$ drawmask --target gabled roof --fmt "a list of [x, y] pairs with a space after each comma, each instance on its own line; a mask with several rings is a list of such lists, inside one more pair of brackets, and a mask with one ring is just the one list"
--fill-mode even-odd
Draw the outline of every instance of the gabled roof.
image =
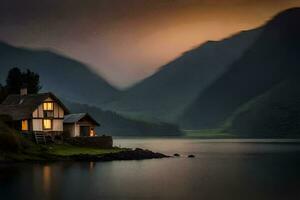
[[66, 107], [54, 94], [50, 93], [42, 93], [40, 94], [31, 94], [22, 96], [20, 95], [10, 95], [4, 100], [0, 106], [0, 115], [9, 115], [11, 116], [13, 120], [19, 120], [31, 118], [31, 115], [36, 108], [43, 103], [46, 99], [50, 97], [52, 99], [61, 106], [64, 110], [66, 114], [70, 113], [68, 109]]
[[96, 125], [96, 126], [100, 126], [100, 124], [87, 113], [75, 113], [77, 114], [73, 114], [65, 115], [64, 118], [64, 123], [76, 123], [80, 121], [82, 119], [86, 118]]

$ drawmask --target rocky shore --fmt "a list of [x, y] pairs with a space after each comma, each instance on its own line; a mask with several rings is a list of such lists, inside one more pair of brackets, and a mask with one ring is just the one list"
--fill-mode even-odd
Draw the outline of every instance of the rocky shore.
[[70, 160], [81, 161], [105, 161], [124, 160], [135, 160], [154, 159], [164, 158], [171, 157], [160, 153], [153, 152], [149, 150], [139, 149], [141, 148], [137, 148], [133, 150], [128, 150], [122, 151], [115, 153], [110, 153], [102, 155], [96, 155], [82, 154], [74, 155], [69, 157]]
[[102, 162], [106, 161], [125, 160], [134, 160], [155, 159], [166, 158], [171, 157], [160, 153], [158, 153], [147, 150], [137, 148], [135, 149], [126, 149], [116, 152], [106, 153], [102, 154], [98, 154], [80, 153], [72, 155], [61, 155], [53, 154], [46, 152], [41, 152], [32, 154], [30, 153], [20, 154], [22, 153], [14, 153], [0, 152], [0, 163], [23, 162], [44, 162], [67, 161], [85, 161], [90, 162], [88, 161]]

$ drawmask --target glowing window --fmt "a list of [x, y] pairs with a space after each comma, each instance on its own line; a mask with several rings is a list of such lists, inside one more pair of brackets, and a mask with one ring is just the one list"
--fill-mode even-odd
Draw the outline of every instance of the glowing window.
[[92, 128], [90, 130], [90, 136], [96, 136], [95, 130]]
[[47, 102], [43, 103], [43, 110], [46, 111], [53, 111], [53, 102]]
[[47, 130], [52, 129], [52, 120], [48, 119], [43, 119], [43, 129]]
[[22, 120], [21, 129], [23, 131], [28, 131], [28, 120]]

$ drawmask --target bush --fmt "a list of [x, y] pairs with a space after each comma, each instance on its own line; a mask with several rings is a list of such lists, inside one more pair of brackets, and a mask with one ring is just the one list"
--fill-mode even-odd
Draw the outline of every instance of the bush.
[[0, 133], [0, 149], [6, 151], [12, 151], [17, 152], [21, 150], [22, 148], [21, 141], [19, 137], [14, 133]]
[[5, 122], [3, 123], [8, 123], [12, 122], [12, 117], [9, 115], [2, 115], [4, 114], [0, 115], [0, 121]]
[[24, 149], [28, 148], [32, 146], [32, 143], [28, 140], [24, 138], [15, 131], [11, 129], [6, 125], [2, 122], [0, 120], [0, 150], [7, 151], [17, 152]]

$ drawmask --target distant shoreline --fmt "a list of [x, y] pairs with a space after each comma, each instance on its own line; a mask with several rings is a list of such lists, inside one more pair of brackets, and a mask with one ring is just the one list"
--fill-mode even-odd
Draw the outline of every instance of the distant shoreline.
[[165, 136], [148, 136], [144, 137], [138, 136], [114, 136], [114, 139], [198, 139], [208, 141], [213, 141], [228, 142], [247, 143], [300, 143], [300, 138], [256, 138], [238, 137], [231, 137], [223, 138], [211, 137], [191, 136], [171, 136], [173, 137]]

